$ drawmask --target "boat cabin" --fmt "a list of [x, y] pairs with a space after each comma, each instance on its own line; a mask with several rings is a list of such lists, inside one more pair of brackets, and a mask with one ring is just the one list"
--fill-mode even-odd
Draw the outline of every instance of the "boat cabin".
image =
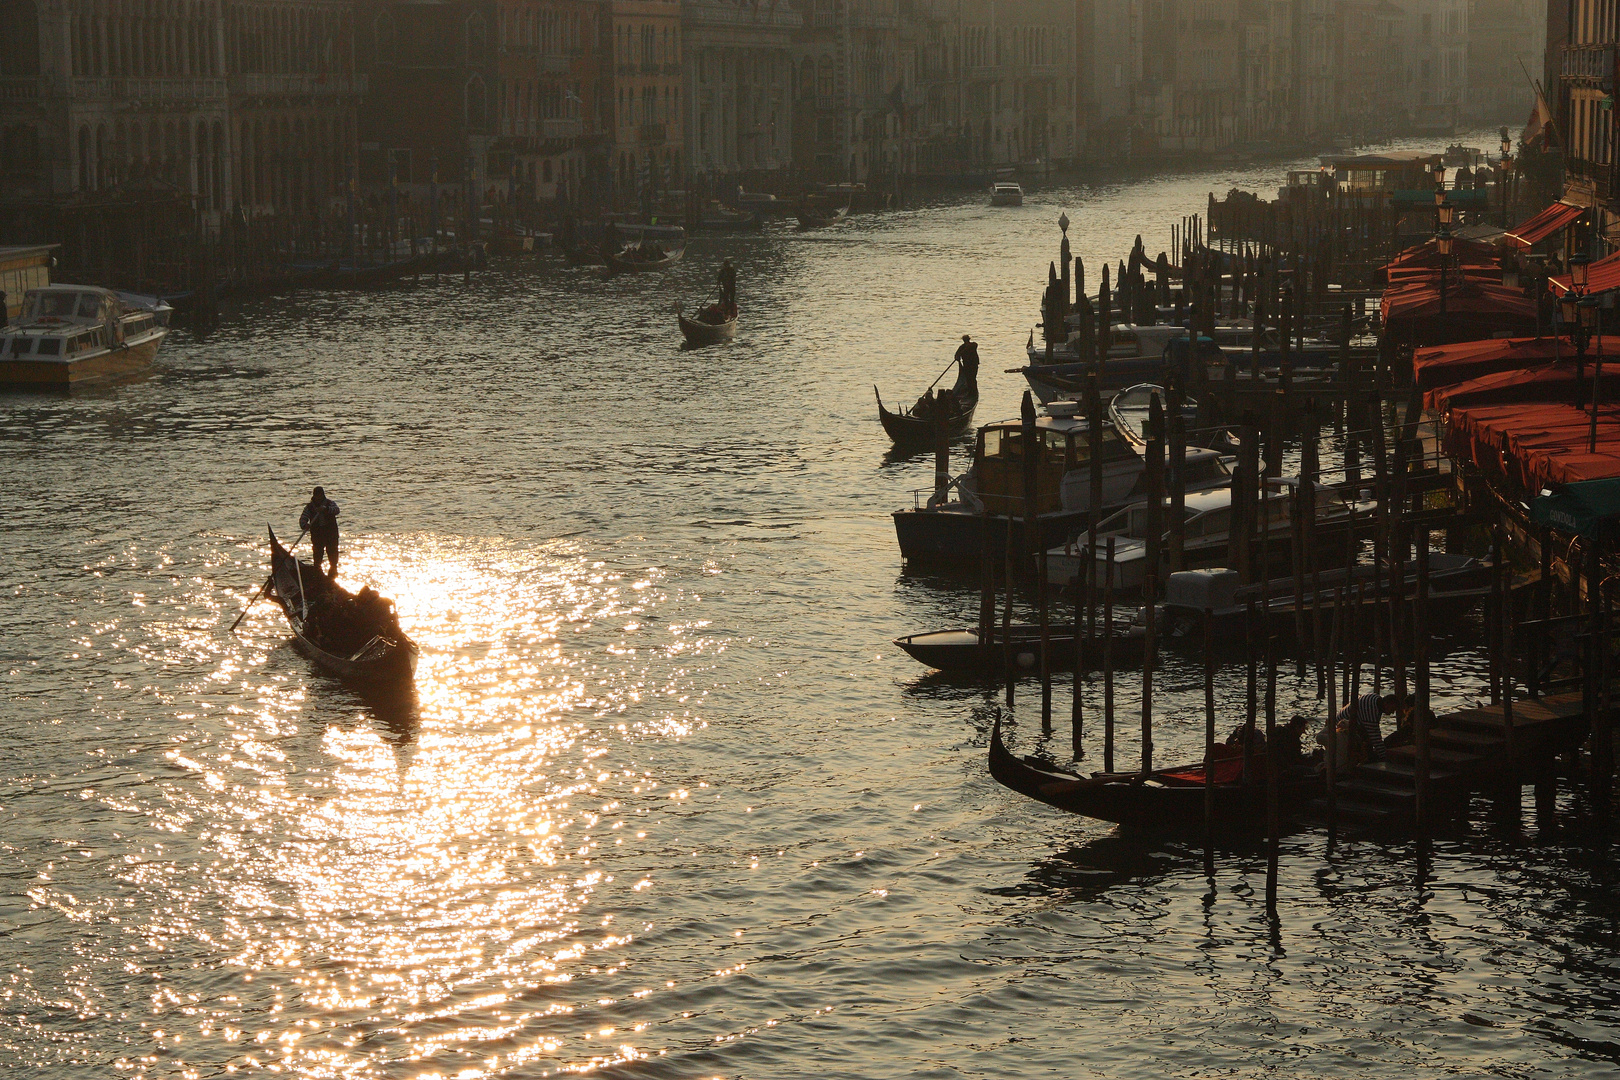
[[[983, 426], [979, 431], [975, 451], [976, 492], [990, 514], [1023, 514], [1026, 442], [1021, 422], [1016, 420]], [[1086, 420], [1070, 417], [1039, 417], [1036, 422], [1036, 500], [1038, 513], [1052, 513], [1063, 509], [1063, 480], [1065, 475], [1078, 469], [1089, 469], [1091, 458], [1091, 426]], [[1110, 424], [1100, 428], [1100, 454], [1104, 464], [1137, 460], [1136, 452]]]

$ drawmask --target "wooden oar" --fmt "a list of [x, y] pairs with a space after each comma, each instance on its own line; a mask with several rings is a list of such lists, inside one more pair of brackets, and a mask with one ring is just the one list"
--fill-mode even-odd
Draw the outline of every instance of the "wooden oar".
[[[273, 580], [273, 571], [252, 599], [249, 604], [230, 627], [227, 632], [233, 632], [252, 607], [266, 592]], [[287, 550], [290, 554], [307, 533], [305, 529]]]

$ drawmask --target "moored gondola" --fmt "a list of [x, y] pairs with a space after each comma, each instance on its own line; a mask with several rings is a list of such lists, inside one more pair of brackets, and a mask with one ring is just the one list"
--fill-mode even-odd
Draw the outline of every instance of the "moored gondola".
[[[1013, 755], [1003, 743], [999, 716], [993, 727], [988, 766], [993, 777], [1004, 786], [1050, 806], [1090, 818], [1154, 832], [1193, 834], [1205, 828], [1205, 780], [1203, 763], [1142, 774], [1098, 774], [1087, 777]], [[1266, 762], [1259, 753], [1251, 763], [1251, 779], [1245, 784], [1241, 755], [1216, 760], [1210, 823], [1218, 832], [1260, 832], [1266, 827], [1267, 813]], [[1284, 819], [1294, 817], [1325, 790], [1319, 773], [1292, 773], [1278, 783], [1279, 809]]]
[[271, 528], [271, 585], [268, 593], [282, 609], [293, 631], [295, 647], [328, 673], [371, 684], [406, 683], [414, 676], [419, 649], [400, 627], [391, 601], [367, 587], [354, 595], [336, 584], [310, 563], [300, 562], [283, 546]]
[[694, 319], [688, 319], [677, 306], [678, 324], [687, 343], [692, 346], [711, 345], [733, 340], [738, 320], [738, 311], [735, 305], [723, 305], [715, 303], [699, 309]]
[[649, 248], [643, 246], [644, 242], [626, 246], [616, 253], [606, 253], [604, 257], [610, 272], [640, 273], [661, 271], [670, 268], [684, 256], [684, 245], [667, 250], [655, 245]]
[[[1038, 625], [1016, 624], [1008, 628], [1005, 638], [999, 625], [993, 627], [988, 642], [981, 645], [978, 628], [966, 627], [911, 634], [894, 640], [896, 646], [926, 666], [952, 674], [997, 674], [1007, 666], [1009, 641], [1014, 669], [1022, 673], [1038, 672], [1042, 637]], [[1140, 665], [1145, 637], [1140, 628], [1126, 628], [1106, 639], [1100, 635], [1086, 638], [1082, 646], [1082, 659], [1089, 670], [1103, 667], [1105, 645], [1110, 646], [1112, 663], [1122, 668]], [[1056, 625], [1048, 627], [1049, 667], [1052, 671], [1072, 671], [1076, 655], [1074, 626]]]

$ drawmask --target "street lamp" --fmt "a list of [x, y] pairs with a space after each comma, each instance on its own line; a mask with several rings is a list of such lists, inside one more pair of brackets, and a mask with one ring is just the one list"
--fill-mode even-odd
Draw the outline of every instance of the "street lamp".
[[1453, 240], [1450, 229], [1455, 216], [1455, 206], [1443, 200], [1437, 203], [1436, 212], [1437, 222], [1436, 245], [1440, 260], [1440, 275], [1439, 288], [1440, 314], [1443, 318], [1446, 313], [1446, 270], [1453, 247]]
[[1588, 340], [1583, 307], [1588, 279], [1589, 257], [1584, 253], [1577, 252], [1568, 258], [1571, 281], [1571, 287], [1560, 300], [1560, 310], [1565, 322], [1569, 324], [1572, 342], [1575, 346], [1577, 357], [1576, 405], [1582, 408], [1585, 357]]
[[[1589, 343], [1599, 325], [1599, 306], [1601, 302], [1598, 297], [1587, 296], [1577, 303], [1579, 322], [1579, 339], [1577, 343], [1577, 408], [1585, 407], [1584, 368], [1585, 354]], [[1596, 414], [1594, 393], [1593, 409], [1594, 439]]]
[[1503, 125], [1500, 129], [1500, 140], [1501, 155], [1499, 163], [1499, 183], [1501, 199], [1502, 227], [1505, 231], [1509, 227], [1508, 206], [1508, 183], [1510, 168], [1510, 161], [1511, 141], [1507, 127]]

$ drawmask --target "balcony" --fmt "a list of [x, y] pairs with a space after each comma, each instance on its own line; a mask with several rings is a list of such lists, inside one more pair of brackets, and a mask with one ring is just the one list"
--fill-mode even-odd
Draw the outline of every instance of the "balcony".
[[35, 78], [0, 78], [0, 102], [15, 102], [36, 100], [40, 95], [42, 80]]
[[1615, 50], [1613, 45], [1578, 45], [1566, 47], [1563, 51], [1561, 75], [1565, 79], [1599, 84], [1605, 90], [1612, 89], [1615, 66]]
[[1607, 163], [1597, 162], [1568, 156], [1565, 161], [1565, 179], [1577, 177], [1591, 184], [1595, 199], [1604, 202], [1610, 200], [1612, 184], [1611, 179], [1613, 166]]
[[665, 140], [665, 125], [660, 123], [653, 124], [642, 124], [639, 128], [639, 141], [643, 144], [662, 144]]
[[229, 81], [233, 95], [264, 97], [271, 96], [288, 97], [328, 97], [362, 95], [366, 92], [366, 75], [306, 74], [243, 74], [232, 76]]
[[122, 103], [162, 103], [169, 104], [207, 102], [223, 104], [226, 99], [226, 80], [222, 78], [180, 78], [76, 78], [72, 80], [72, 95], [77, 100], [113, 100]]

